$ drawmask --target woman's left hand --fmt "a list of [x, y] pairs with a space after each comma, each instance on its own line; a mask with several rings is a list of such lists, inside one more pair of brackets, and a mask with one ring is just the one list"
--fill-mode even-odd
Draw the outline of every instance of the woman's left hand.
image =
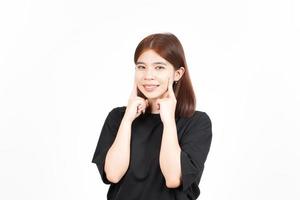
[[163, 123], [165, 123], [175, 119], [175, 114], [176, 106], [177, 102], [176, 97], [173, 90], [171, 78], [169, 78], [168, 81], [168, 88], [166, 92], [164, 93], [162, 97], [157, 100], [157, 103], [158, 109], [160, 112], [160, 116]]

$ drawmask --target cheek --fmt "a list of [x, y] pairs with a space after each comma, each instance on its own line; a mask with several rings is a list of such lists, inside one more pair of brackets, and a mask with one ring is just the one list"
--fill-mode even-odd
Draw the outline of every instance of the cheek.
[[134, 75], [135, 80], [137, 83], [138, 84], [141, 82], [142, 78], [140, 74], [136, 73], [135, 72], [135, 77]]
[[138, 83], [137, 88], [141, 91], [143, 88], [142, 84]]

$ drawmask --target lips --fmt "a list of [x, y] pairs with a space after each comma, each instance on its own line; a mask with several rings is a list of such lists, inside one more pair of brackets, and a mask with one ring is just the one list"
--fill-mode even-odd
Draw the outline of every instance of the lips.
[[160, 85], [152, 84], [146, 84], [142, 86], [146, 86], [149, 87], [154, 86], [158, 86]]
[[150, 92], [156, 89], [159, 85], [151, 84], [146, 84], [144, 85], [143, 85], [146, 91]]

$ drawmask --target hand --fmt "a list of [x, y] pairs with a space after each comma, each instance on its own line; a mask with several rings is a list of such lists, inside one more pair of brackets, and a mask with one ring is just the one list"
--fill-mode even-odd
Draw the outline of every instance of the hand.
[[133, 89], [129, 98], [125, 113], [124, 117], [125, 117], [132, 122], [133, 120], [139, 116], [143, 111], [144, 114], [147, 107], [149, 104], [148, 100], [141, 97], [137, 96], [137, 84], [135, 79]]
[[170, 80], [172, 79], [170, 77], [168, 80], [168, 88], [167, 90], [160, 99], [157, 100], [158, 111], [159, 109], [160, 111], [160, 116], [163, 123], [167, 122], [167, 121], [175, 119], [175, 111], [177, 102], [176, 97], [174, 93], [172, 85], [174, 83]]

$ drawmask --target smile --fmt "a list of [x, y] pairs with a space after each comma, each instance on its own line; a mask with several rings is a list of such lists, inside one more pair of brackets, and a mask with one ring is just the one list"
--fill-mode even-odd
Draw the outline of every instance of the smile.
[[160, 86], [158, 85], [143, 85], [143, 86], [147, 92], [152, 92], [153, 91], [158, 87]]

